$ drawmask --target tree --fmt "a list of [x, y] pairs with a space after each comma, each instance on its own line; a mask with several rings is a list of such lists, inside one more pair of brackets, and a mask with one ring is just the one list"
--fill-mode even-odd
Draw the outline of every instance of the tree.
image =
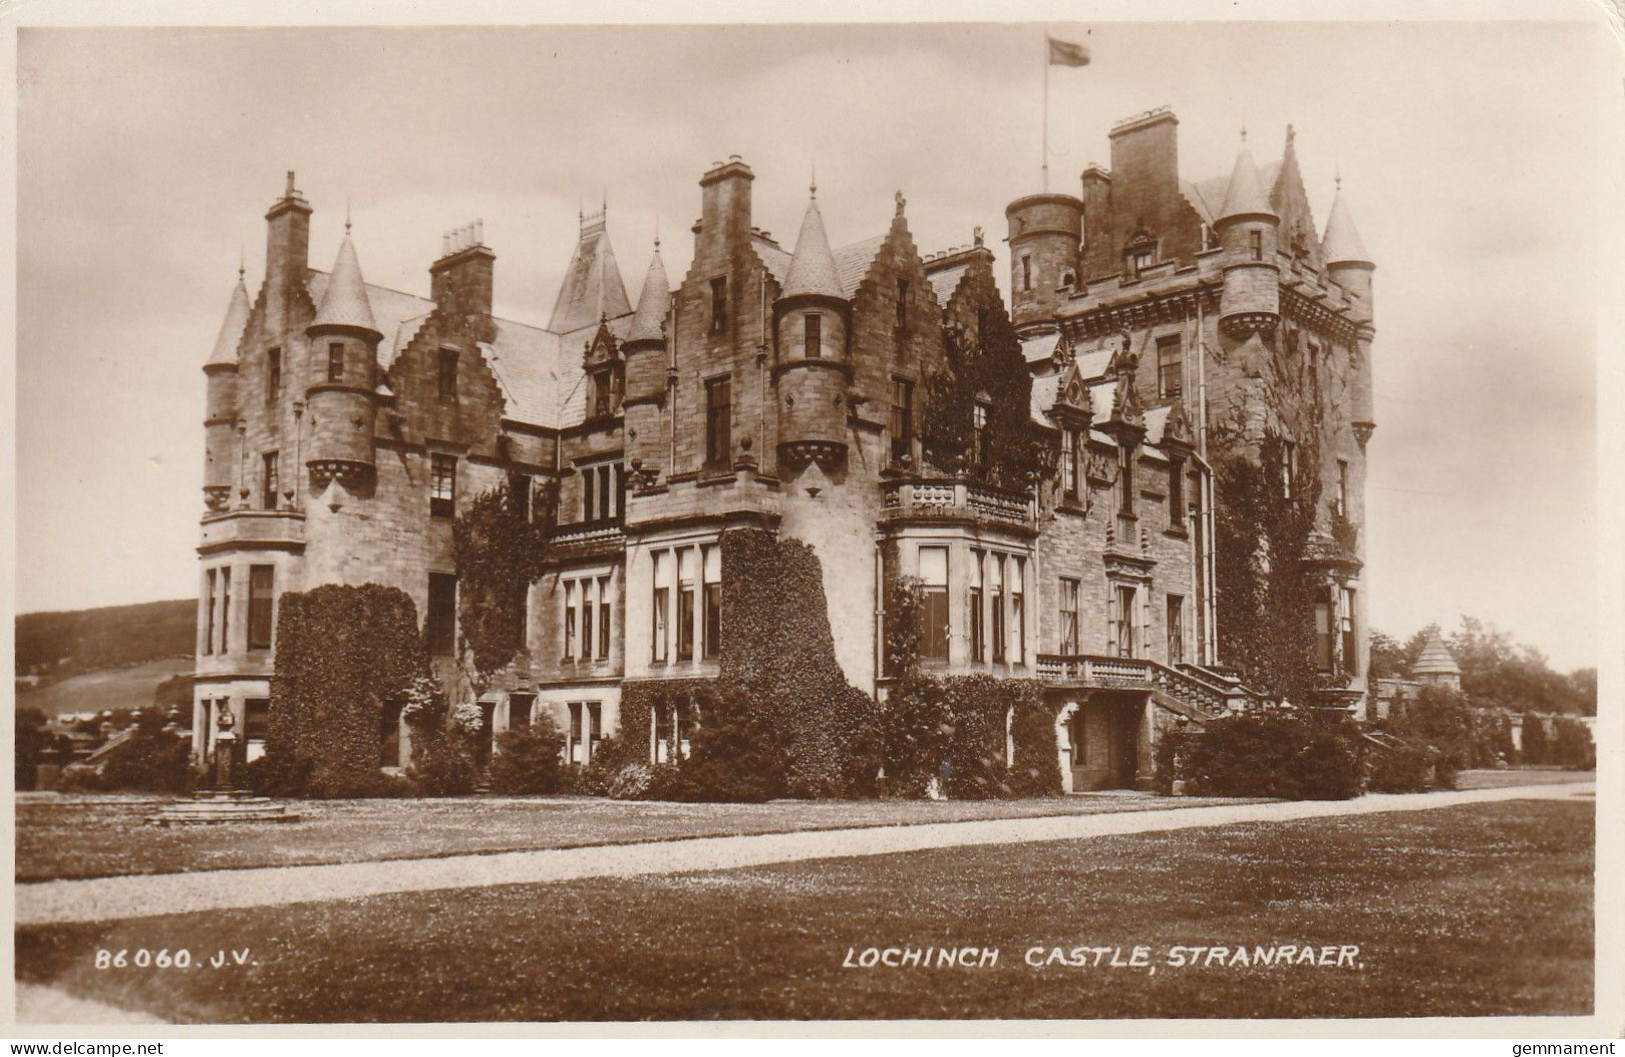
[[1410, 666], [1416, 657], [1405, 646], [1382, 630], [1373, 628], [1370, 633], [1370, 652], [1369, 673], [1370, 679], [1404, 679], [1409, 677]]
[[1543, 718], [1532, 711], [1524, 711], [1521, 717], [1521, 757], [1524, 764], [1541, 765], [1549, 763], [1549, 742]]

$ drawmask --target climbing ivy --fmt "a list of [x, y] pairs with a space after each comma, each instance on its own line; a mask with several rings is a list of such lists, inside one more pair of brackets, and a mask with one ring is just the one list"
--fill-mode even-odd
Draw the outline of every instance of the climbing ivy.
[[469, 670], [477, 697], [498, 673], [510, 665], [524, 645], [525, 609], [529, 586], [543, 575], [556, 512], [556, 486], [550, 479], [538, 488], [527, 518], [506, 481], [479, 495], [453, 522], [453, 556], [458, 578], [459, 656]]

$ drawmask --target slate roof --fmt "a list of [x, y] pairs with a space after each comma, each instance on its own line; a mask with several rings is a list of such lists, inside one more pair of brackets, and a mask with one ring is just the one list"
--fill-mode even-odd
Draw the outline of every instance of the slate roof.
[[602, 218], [595, 222], [590, 218], [582, 230], [546, 330], [560, 334], [598, 323], [602, 317], [612, 318], [632, 312], [632, 307]]
[[1363, 262], [1370, 263], [1371, 259], [1355, 226], [1339, 188], [1332, 205], [1323, 240], [1323, 254], [1327, 263]]
[[240, 277], [231, 295], [226, 313], [213, 350], [207, 364], [233, 364], [237, 362], [237, 349], [251, 312], [251, 306], [244, 282]]
[[[592, 324], [562, 335], [551, 335], [558, 343], [554, 359], [557, 399], [554, 423], [560, 427], [580, 423], [585, 420], [587, 391], [586, 376], [583, 364], [583, 353], [585, 345], [592, 340], [597, 331], [598, 320]], [[608, 328], [617, 341], [624, 341], [630, 330], [633, 318], [629, 313], [607, 321]]]
[[1055, 425], [1047, 413], [1057, 402], [1060, 376], [1057, 372], [1033, 378], [1030, 399], [1030, 415], [1033, 422], [1041, 426], [1052, 427]]
[[628, 333], [630, 340], [663, 338], [663, 326], [672, 302], [669, 282], [657, 242], [646, 274], [635, 314]]
[[367, 294], [367, 290], [352, 239], [347, 232], [339, 249], [329, 281], [324, 289], [311, 325], [343, 325], [378, 330]]
[[1268, 193], [1249, 151], [1243, 146], [1237, 156], [1218, 216], [1220, 220], [1230, 217], [1263, 214], [1275, 214]]
[[1036, 362], [1050, 359], [1053, 355], [1060, 338], [1059, 331], [1030, 336], [1021, 340], [1022, 349], [1024, 360], [1030, 365]]
[[953, 266], [929, 273], [929, 281], [939, 306], [945, 307], [962, 279], [969, 269], [970, 262], [968, 260]]
[[1412, 675], [1433, 674], [1460, 674], [1459, 665], [1443, 641], [1438, 628], [1433, 626], [1416, 663], [1412, 668]]
[[816, 199], [811, 199], [808, 204], [782, 291], [781, 296], [815, 295], [845, 297]]
[[792, 255], [775, 243], [754, 234], [752, 235], [752, 245], [767, 269], [783, 290]]
[[[1230, 180], [1229, 176], [1221, 175], [1195, 182], [1181, 180], [1181, 190], [1184, 196], [1205, 222], [1211, 226], [1220, 213]], [[1261, 181], [1266, 188], [1273, 189], [1277, 182], [1283, 161], [1277, 159], [1262, 167], [1259, 171]]]
[[834, 250], [834, 256], [838, 280], [844, 295], [849, 299], [854, 296], [859, 284], [867, 273], [876, 255], [886, 239], [886, 235], [878, 235]]

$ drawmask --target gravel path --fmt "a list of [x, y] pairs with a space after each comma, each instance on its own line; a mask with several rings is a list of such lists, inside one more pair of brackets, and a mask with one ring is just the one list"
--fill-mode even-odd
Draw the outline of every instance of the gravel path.
[[33, 1025], [159, 1025], [167, 1022], [153, 1015], [125, 1010], [100, 1002], [76, 997], [56, 988], [31, 984], [19, 983], [16, 989], [16, 1023]]
[[723, 837], [436, 858], [57, 881], [15, 886], [16, 926], [103, 921], [188, 912], [354, 898], [391, 893], [740, 868], [785, 862], [886, 854], [947, 847], [1064, 840], [1252, 822], [1271, 822], [1416, 810], [1520, 799], [1568, 799], [1595, 795], [1594, 783], [1395, 795], [1372, 794], [1350, 801], [1262, 803], [1070, 816], [1037, 817]]

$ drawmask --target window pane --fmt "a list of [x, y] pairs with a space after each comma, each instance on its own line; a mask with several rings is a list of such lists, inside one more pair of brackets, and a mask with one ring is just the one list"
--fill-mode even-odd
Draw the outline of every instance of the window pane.
[[807, 313], [803, 315], [804, 333], [804, 356], [812, 358], [821, 357], [821, 317], [816, 313]]
[[267, 649], [271, 647], [272, 633], [272, 616], [274, 600], [274, 567], [266, 565], [254, 565], [250, 570], [249, 649]]
[[919, 552], [919, 573], [921, 582], [928, 586], [947, 586], [948, 578], [948, 549], [943, 547], [920, 547]]

